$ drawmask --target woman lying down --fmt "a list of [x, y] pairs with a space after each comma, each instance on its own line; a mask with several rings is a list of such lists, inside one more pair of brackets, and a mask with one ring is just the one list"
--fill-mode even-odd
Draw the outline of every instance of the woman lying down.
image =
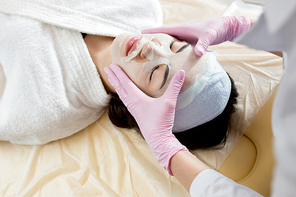
[[[173, 131], [178, 140], [190, 149], [216, 147], [225, 143], [232, 114], [235, 110], [236, 98], [238, 94], [232, 80], [217, 61], [213, 52], [207, 52], [201, 57], [195, 55], [193, 46], [166, 34], [135, 34], [123, 33], [116, 37], [111, 37], [87, 34], [83, 38], [75, 32], [67, 31], [60, 28], [40, 23], [34, 20], [0, 14], [0, 20], [4, 23], [0, 25], [2, 36], [0, 41], [1, 46], [0, 61], [4, 75], [1, 89], [0, 140], [21, 144], [43, 144], [70, 136], [96, 121], [102, 114], [106, 106], [109, 106], [109, 117], [114, 125], [125, 128], [138, 129], [136, 122], [116, 94], [103, 69], [113, 63], [119, 65], [139, 88], [148, 95], [152, 97], [160, 97], [166, 90], [173, 76], [178, 70], [183, 69], [186, 74], [185, 81], [177, 100], [175, 120]], [[19, 32], [14, 29], [24, 28], [24, 32]], [[82, 44], [86, 47], [77, 47], [76, 43]], [[12, 18], [17, 22], [13, 24], [9, 23]], [[19, 38], [11, 41], [11, 37]], [[11, 67], [5, 65], [18, 65]], [[20, 45], [24, 47], [13, 47]]]
[[167, 88], [173, 76], [178, 70], [183, 69], [186, 74], [185, 81], [178, 97], [173, 131], [176, 137], [186, 146], [190, 149], [206, 148], [225, 144], [231, 115], [235, 110], [236, 97], [238, 96], [233, 80], [227, 74], [222, 67], [217, 61], [213, 52], [206, 52], [201, 58], [194, 54], [194, 47], [186, 42], [180, 41], [167, 34], [147, 34], [137, 35], [125, 33], [118, 36], [115, 39], [93, 35], [86, 35], [84, 39], [93, 60], [101, 76], [107, 90], [112, 96], [109, 106], [109, 116], [112, 123], [119, 127], [137, 129], [138, 127], [134, 119], [121, 101], [113, 88], [107, 79], [103, 69], [112, 63], [120, 66], [130, 78], [143, 92], [152, 97], [159, 97], [163, 95]]

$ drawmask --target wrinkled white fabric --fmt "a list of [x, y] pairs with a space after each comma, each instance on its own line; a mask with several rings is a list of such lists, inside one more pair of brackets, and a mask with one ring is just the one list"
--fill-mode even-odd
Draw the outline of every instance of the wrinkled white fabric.
[[35, 19], [39, 21], [68, 29], [74, 30], [90, 34], [115, 37], [121, 33], [129, 32], [138, 33], [143, 29], [162, 25], [162, 12], [160, 4], [157, 0], [150, 0], [148, 1], [144, 0], [130, 1], [112, 0], [108, 1], [102, 0], [88, 0], [87, 2], [78, 0], [44, 0], [40, 1], [36, 0], [0, 0], [0, 12], [8, 14], [17, 15]]
[[158, 26], [162, 24], [162, 12], [159, 4], [155, 0], [134, 2], [126, 1], [90, 1], [86, 3], [82, 1], [61, 1], [49, 0], [45, 1], [25, 0], [2, 0], [0, 4], [0, 75], [1, 79], [0, 90], [0, 140], [8, 141], [21, 144], [43, 144], [72, 135], [94, 122], [102, 115], [109, 102], [110, 97], [105, 90], [95, 65], [81, 36], [81, 32], [110, 36], [115, 36], [124, 32], [139, 32], [143, 28]]
[[64, 30], [60, 28], [38, 22], [38, 21], [18, 16], [10, 16], [0, 13], [0, 65], [2, 69], [4, 78], [3, 79], [0, 104], [0, 140], [9, 141], [13, 143], [26, 144], [43, 144], [48, 142], [66, 137], [75, 133], [97, 120], [103, 113], [109, 102], [109, 96], [106, 92], [95, 67], [90, 57], [86, 46], [79, 32]]

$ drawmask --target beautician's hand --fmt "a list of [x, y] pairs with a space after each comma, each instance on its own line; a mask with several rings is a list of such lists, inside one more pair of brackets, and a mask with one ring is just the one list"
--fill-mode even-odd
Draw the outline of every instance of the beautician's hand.
[[148, 96], [139, 89], [117, 65], [111, 64], [110, 68], [106, 66], [105, 71], [109, 78], [110, 83], [114, 87], [120, 98], [126, 106], [137, 122], [143, 135], [151, 150], [154, 156], [158, 161], [161, 166], [162, 166], [172, 175], [170, 168], [170, 160], [175, 154], [181, 150], [187, 150], [187, 148], [178, 141], [172, 133], [172, 130], [175, 112], [176, 100], [185, 78], [185, 72], [181, 70], [176, 73], [171, 81], [169, 86], [164, 95], [158, 98], [152, 98]]
[[195, 46], [195, 52], [198, 56], [202, 56], [209, 46], [219, 44], [226, 41], [233, 41], [233, 39], [241, 34], [245, 31], [249, 29], [251, 25], [251, 21], [248, 17], [240, 16], [241, 17], [231, 16], [220, 17], [222, 18], [213, 19], [208, 21], [188, 24], [179, 25], [175, 26], [170, 26], [164, 27], [166, 26], [156, 28], [144, 30], [141, 32], [144, 34], [161, 33], [165, 33], [177, 38], [177, 39], [185, 41]]

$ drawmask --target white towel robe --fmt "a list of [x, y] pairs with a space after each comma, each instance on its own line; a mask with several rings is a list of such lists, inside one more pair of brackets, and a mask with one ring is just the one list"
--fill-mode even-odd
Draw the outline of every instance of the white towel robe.
[[159, 2], [153, 0], [133, 1], [60, 1], [1, 0], [0, 5], [0, 140], [9, 141], [20, 144], [43, 144], [72, 135], [94, 122], [102, 115], [110, 99], [104, 88], [99, 75], [83, 40], [80, 32], [117, 37], [119, 33], [128, 32], [139, 33], [141, 29], [149, 28], [162, 25], [162, 14]]

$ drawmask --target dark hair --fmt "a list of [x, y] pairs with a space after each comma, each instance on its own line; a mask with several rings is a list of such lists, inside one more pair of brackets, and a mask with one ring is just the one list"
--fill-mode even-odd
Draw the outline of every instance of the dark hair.
[[[224, 147], [228, 134], [228, 129], [230, 128], [231, 116], [236, 110], [235, 105], [237, 102], [238, 93], [233, 80], [228, 74], [231, 82], [231, 90], [230, 97], [226, 106], [222, 113], [218, 116], [212, 120], [203, 124], [182, 132], [178, 133], [174, 133], [177, 139], [190, 150], [193, 150], [212, 147], [217, 149]], [[113, 94], [109, 106], [109, 117], [112, 123], [117, 126], [123, 128], [136, 129], [140, 133], [141, 133], [137, 124], [133, 117], [119, 98], [117, 94]]]
[[86, 38], [84, 37], [88, 34], [84, 33], [81, 33], [83, 38]]

